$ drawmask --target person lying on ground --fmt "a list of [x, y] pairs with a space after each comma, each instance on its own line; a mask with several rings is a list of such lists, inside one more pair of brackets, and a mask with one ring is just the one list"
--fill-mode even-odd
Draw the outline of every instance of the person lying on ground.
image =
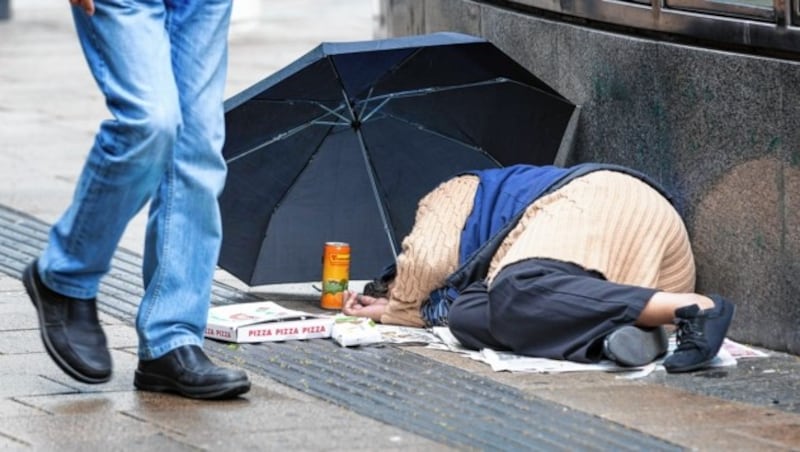
[[401, 254], [383, 275], [365, 287], [365, 293], [346, 292], [343, 313], [366, 317], [383, 323], [421, 327], [446, 324], [464, 346], [475, 349], [490, 348], [530, 356], [588, 363], [608, 358], [624, 366], [641, 366], [664, 355], [667, 341], [662, 326], [677, 324], [677, 348], [663, 363], [668, 372], [688, 372], [706, 367], [719, 351], [734, 314], [735, 306], [721, 296], [695, 294], [695, 264], [686, 228], [668, 194], [646, 175], [615, 165], [588, 163], [567, 168], [522, 165], [464, 173], [443, 183], [420, 200], [411, 233], [403, 239]]

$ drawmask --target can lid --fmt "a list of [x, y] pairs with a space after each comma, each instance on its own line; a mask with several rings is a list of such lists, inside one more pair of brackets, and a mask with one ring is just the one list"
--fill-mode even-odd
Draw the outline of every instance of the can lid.
[[343, 242], [325, 242], [325, 245], [328, 246], [349, 246], [349, 243]]

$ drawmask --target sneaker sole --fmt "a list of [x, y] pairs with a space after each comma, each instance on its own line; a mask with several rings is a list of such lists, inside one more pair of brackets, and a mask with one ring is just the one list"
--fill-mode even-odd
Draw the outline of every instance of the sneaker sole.
[[711, 359], [698, 363], [689, 366], [679, 367], [666, 367], [665, 365], [665, 370], [669, 373], [686, 373], [698, 370], [701, 370], [708, 367], [708, 365], [714, 360], [713, 356]]
[[656, 328], [645, 330], [635, 326], [625, 326], [609, 334], [604, 341], [604, 352], [608, 358], [620, 365], [628, 367], [639, 367], [650, 363], [666, 353], [668, 345], [668, 340], [663, 328]]
[[102, 377], [97, 377], [89, 376], [73, 368], [56, 350], [49, 338], [41, 308], [41, 296], [37, 287], [34, 277], [31, 273], [33, 269], [31, 265], [24, 270], [23, 277], [23, 284], [37, 312], [40, 328], [40, 334], [46, 350], [48, 354], [58, 367], [68, 375], [78, 381], [89, 384], [101, 384], [107, 382], [111, 379], [111, 372], [108, 376]]
[[229, 399], [245, 393], [249, 391], [251, 386], [249, 380], [228, 382], [224, 383], [198, 387], [196, 386], [187, 386], [166, 378], [157, 375], [144, 373], [138, 370], [135, 370], [134, 385], [137, 389], [146, 391], [166, 393], [175, 393], [189, 398], [210, 400], [213, 399]]

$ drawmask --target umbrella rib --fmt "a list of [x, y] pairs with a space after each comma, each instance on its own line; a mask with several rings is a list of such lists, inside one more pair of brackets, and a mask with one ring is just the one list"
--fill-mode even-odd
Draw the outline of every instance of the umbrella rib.
[[[382, 109], [384, 105], [394, 98], [393, 96], [389, 96], [384, 99], [367, 114], [363, 118], [362, 122], [366, 122], [375, 114]], [[365, 100], [364, 107], [361, 111], [366, 110], [367, 103]]]
[[226, 163], [232, 163], [264, 148], [275, 142], [282, 140], [298, 133], [316, 124], [314, 121], [312, 121], [279, 134], [270, 139], [227, 160]]
[[427, 95], [442, 92], [505, 83], [511, 83], [535, 90], [553, 98], [557, 96], [534, 86], [528, 85], [515, 80], [504, 77], [498, 77], [493, 79], [476, 82], [457, 85], [421, 88], [412, 90], [400, 91], [373, 97], [370, 96], [358, 102], [363, 104], [362, 111], [366, 111], [369, 102], [381, 100], [380, 104], [377, 105], [364, 116], [362, 112], [363, 117], [362, 122], [365, 122], [376, 113], [382, 109], [385, 104], [394, 99]]
[[[354, 110], [355, 106], [351, 101], [346, 90], [342, 88], [341, 93], [344, 104], [346, 105], [352, 119], [352, 126], [357, 138], [373, 195], [377, 206], [383, 227], [389, 241], [391, 251], [395, 261], [397, 260], [396, 245], [396, 240], [389, 224], [387, 211], [385, 211], [384, 204], [380, 202], [381, 198], [377, 185], [376, 176], [368, 155], [365, 142], [361, 130], [361, 125], [363, 121]], [[335, 64], [332, 65], [337, 78], [341, 81], [341, 76]], [[370, 93], [373, 93], [371, 88]]]
[[369, 118], [365, 118], [364, 119], [364, 114], [369, 104], [369, 99], [371, 98], [375, 88], [374, 86], [371, 86], [365, 100], [359, 113], [359, 118], [363, 118], [362, 122]]
[[[380, 201], [381, 197], [377, 186], [376, 177], [368, 155], [365, 142], [360, 127], [354, 128], [359, 142], [361, 152], [370, 184], [374, 199], [377, 205], [382, 224], [390, 244], [391, 251], [395, 261], [397, 260], [396, 241], [394, 235], [389, 226], [389, 221], [383, 205]], [[355, 118], [355, 113], [350, 103], [347, 104], [351, 114]], [[347, 99], [347, 94], [343, 90], [342, 94]]]
[[[314, 125], [326, 125], [331, 126], [346, 125], [350, 125], [350, 121], [344, 116], [317, 102], [310, 102], [320, 107], [328, 113], [317, 117], [322, 118], [332, 114], [347, 122], [326, 121], [318, 119], [314, 119], [301, 125], [279, 134], [264, 142], [227, 160], [226, 163], [232, 163], [264, 148], [278, 141], [280, 141], [292, 136]], [[344, 107], [340, 104], [339, 108]]]
[[[351, 123], [352, 119], [345, 116], [335, 111], [341, 109], [345, 105], [347, 105], [352, 117], [354, 117], [352, 110], [349, 106], [349, 103], [345, 97], [344, 105], [340, 104], [336, 110], [331, 109], [323, 104], [316, 102], [312, 102], [312, 104], [316, 105], [322, 109], [346, 122], [342, 124], [335, 124], [338, 125], [348, 125]], [[318, 122], [322, 124], [324, 122]]]
[[344, 121], [344, 124], [335, 124], [338, 125], [346, 125], [350, 124], [351, 119], [338, 112], [343, 109], [347, 103], [346, 101], [340, 104], [334, 109], [333, 109], [318, 101], [301, 99], [253, 99], [253, 101], [267, 103], [286, 104], [290, 105], [300, 103], [314, 105], [327, 112], [328, 113], [338, 117]]
[[385, 117], [394, 119], [407, 124], [420, 130], [455, 143], [475, 151], [476, 152], [483, 154], [490, 159], [500, 165], [500, 163], [488, 152], [481, 148], [474, 145], [436, 131], [426, 127], [420, 123], [414, 122], [399, 116], [383, 113]]
[[499, 77], [494, 79], [457, 85], [434, 87], [429, 87], [403, 91], [399, 91], [373, 97], [370, 96], [359, 102], [364, 104], [363, 110], [365, 110], [370, 102], [375, 101], [382, 101], [364, 116], [362, 122], [365, 122], [391, 100], [399, 98], [422, 96], [447, 91], [504, 83], [514, 81], [503, 77]]

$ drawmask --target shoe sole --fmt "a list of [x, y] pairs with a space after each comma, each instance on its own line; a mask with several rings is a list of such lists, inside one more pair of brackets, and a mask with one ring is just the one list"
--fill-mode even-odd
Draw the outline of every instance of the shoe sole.
[[68, 375], [78, 381], [89, 384], [101, 384], [107, 382], [111, 379], [111, 373], [106, 377], [94, 377], [86, 375], [74, 368], [60, 356], [51, 342], [48, 336], [45, 321], [42, 312], [42, 299], [32, 273], [34, 266], [29, 266], [24, 270], [23, 277], [23, 284], [37, 312], [40, 328], [40, 334], [46, 350], [48, 354], [58, 367]]
[[[669, 373], [685, 373], [703, 369], [708, 367], [708, 366], [715, 358], [719, 351], [718, 349], [717, 352], [709, 359], [699, 363], [681, 367], [665, 367], [665, 370]], [[728, 302], [723, 300], [724, 306], [723, 308], [730, 308], [730, 312], [727, 316], [725, 329], [726, 331], [726, 335], [736, 311], [736, 306]], [[724, 337], [723, 342], [724, 344]]]
[[666, 353], [668, 345], [668, 340], [663, 328], [655, 328], [647, 330], [634, 326], [625, 326], [609, 334], [604, 341], [604, 351], [607, 357], [618, 364], [628, 367], [639, 367], [650, 363]]
[[249, 380], [228, 382], [222, 384], [218, 384], [200, 387], [183, 385], [170, 379], [164, 378], [158, 375], [150, 374], [135, 370], [134, 385], [137, 389], [146, 391], [168, 393], [175, 393], [189, 398], [210, 400], [215, 399], [229, 399], [245, 393], [250, 390], [250, 384]]
[[669, 373], [686, 373], [707, 368], [709, 364], [713, 361], [714, 357], [705, 361], [688, 366], [680, 367], [666, 367], [665, 365], [665, 370]]

